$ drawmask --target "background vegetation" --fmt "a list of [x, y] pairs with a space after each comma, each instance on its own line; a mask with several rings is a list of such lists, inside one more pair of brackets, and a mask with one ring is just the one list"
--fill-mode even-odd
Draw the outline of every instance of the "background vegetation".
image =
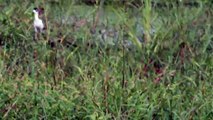
[[[131, 2], [117, 6], [113, 3], [102, 6], [98, 4], [91, 6], [73, 1], [69, 0], [49, 0], [45, 1], [15, 0], [0, 0], [0, 101], [0, 115], [1, 119], [157, 119], [194, 119], [209, 120], [213, 119], [213, 96], [212, 92], [213, 78], [213, 40], [213, 11], [211, 7], [210, 1], [198, 1], [199, 6], [180, 4], [165, 2], [165, 4], [172, 4], [174, 7], [156, 6], [152, 6], [152, 2], [148, 0], [143, 5], [135, 6]], [[43, 18], [46, 24], [46, 31], [42, 37], [37, 42], [33, 38], [33, 16], [32, 11], [34, 7], [43, 7], [45, 11]]]

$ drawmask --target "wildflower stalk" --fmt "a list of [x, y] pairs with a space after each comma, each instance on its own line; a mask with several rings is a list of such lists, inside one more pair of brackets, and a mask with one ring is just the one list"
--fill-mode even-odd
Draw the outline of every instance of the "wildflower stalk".
[[151, 4], [151, 0], [145, 0], [145, 5], [143, 11], [143, 17], [144, 17], [142, 22], [144, 27], [144, 31], [145, 29], [144, 34], [144, 39], [148, 49], [150, 46], [151, 38], [150, 34], [151, 28], [151, 6], [152, 8]]
[[94, 31], [99, 21], [100, 16], [102, 11], [103, 11], [103, 7], [105, 0], [101, 0], [100, 3], [99, 8], [98, 6], [97, 13], [96, 14], [94, 23], [92, 29]]

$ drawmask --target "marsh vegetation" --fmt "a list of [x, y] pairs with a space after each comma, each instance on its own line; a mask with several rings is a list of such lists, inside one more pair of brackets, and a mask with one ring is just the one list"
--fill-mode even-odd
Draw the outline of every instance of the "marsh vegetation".
[[[145, 2], [137, 6], [132, 5], [131, 2], [123, 4], [117, 5], [112, 2], [105, 4], [98, 3], [90, 5], [82, 3], [75, 3], [74, 0], [46, 0], [41, 1], [19, 0], [0, 0], [0, 115], [1, 119], [95, 119], [151, 119], [155, 120], [160, 119], [195, 119], [208, 120], [213, 119], [213, 49], [213, 10], [211, 4], [206, 1], [196, 1], [200, 5], [192, 6], [181, 3], [177, 6], [176, 2], [168, 2], [167, 6], [154, 6], [150, 0], [145, 0]], [[36, 42], [33, 38], [34, 31], [33, 24], [34, 17], [32, 13], [33, 7], [39, 7], [44, 8], [44, 14], [42, 17], [46, 25], [46, 29], [43, 35]]]

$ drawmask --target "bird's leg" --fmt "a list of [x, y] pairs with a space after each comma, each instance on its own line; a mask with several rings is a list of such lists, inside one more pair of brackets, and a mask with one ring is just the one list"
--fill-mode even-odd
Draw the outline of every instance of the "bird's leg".
[[38, 30], [35, 26], [34, 30], [35, 28], [34, 35], [34, 40], [37, 41], [38, 39]]
[[38, 33], [36, 31], [34, 34], [34, 40], [37, 41], [38, 39]]
[[37, 32], [38, 40], [42, 38], [41, 37], [40, 34], [42, 33], [38, 33]]

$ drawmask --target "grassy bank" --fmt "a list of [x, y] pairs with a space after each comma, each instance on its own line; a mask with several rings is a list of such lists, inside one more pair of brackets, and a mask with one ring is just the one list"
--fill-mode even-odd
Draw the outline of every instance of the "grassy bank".
[[[1, 43], [0, 54], [0, 117], [4, 119], [197, 119], [208, 120], [213, 119], [213, 96], [212, 92], [213, 78], [213, 41], [213, 26], [212, 9], [204, 5], [197, 8], [186, 7], [170, 8], [172, 9], [144, 8], [138, 9], [106, 6], [100, 14], [98, 22], [95, 28], [95, 32], [91, 32], [94, 27], [98, 6], [78, 6], [66, 1], [56, 3], [37, 1], [35, 3], [28, 1], [22, 2], [18, 1], [2, 1], [0, 7], [0, 39]], [[44, 7], [46, 16], [42, 16], [47, 22], [47, 29], [44, 36], [37, 41], [33, 40], [33, 20], [32, 9], [36, 6], [40, 6]]]

